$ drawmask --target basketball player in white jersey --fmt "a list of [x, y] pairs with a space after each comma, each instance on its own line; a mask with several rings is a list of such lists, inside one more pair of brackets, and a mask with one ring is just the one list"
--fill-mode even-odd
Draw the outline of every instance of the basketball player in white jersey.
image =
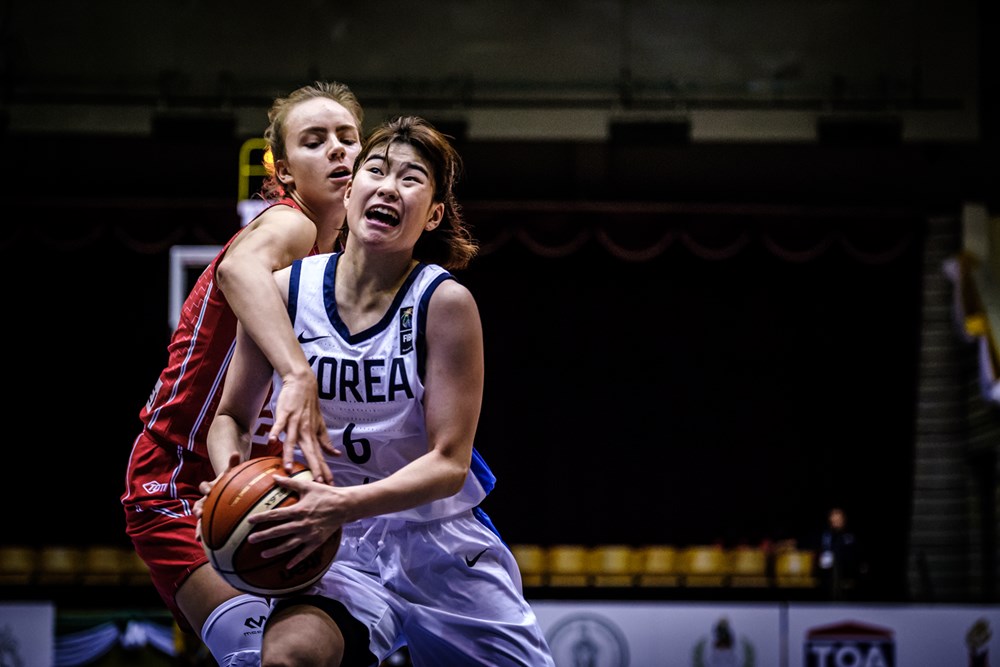
[[[262, 665], [376, 665], [405, 645], [415, 666], [550, 666], [554, 664], [536, 617], [523, 596], [516, 560], [478, 506], [493, 485], [493, 476], [473, 447], [483, 396], [484, 360], [481, 322], [473, 295], [448, 272], [465, 267], [476, 253], [452, 191], [462, 163], [448, 140], [422, 118], [404, 117], [385, 123], [372, 133], [358, 157], [346, 196], [349, 232], [343, 252], [305, 258], [274, 274], [299, 340], [318, 378], [320, 401], [332, 443], [343, 454], [328, 457], [333, 486], [279, 477], [279, 483], [301, 495], [293, 506], [256, 515], [251, 522], [267, 524], [251, 541], [276, 540], [263, 556], [297, 550], [292, 567], [342, 526], [344, 532], [338, 556], [322, 580], [301, 594], [275, 601], [263, 636]], [[209, 452], [217, 474], [249, 456], [249, 434], [273, 376], [271, 366], [252, 340], [238, 329], [236, 351], [218, 413], [209, 434]]]

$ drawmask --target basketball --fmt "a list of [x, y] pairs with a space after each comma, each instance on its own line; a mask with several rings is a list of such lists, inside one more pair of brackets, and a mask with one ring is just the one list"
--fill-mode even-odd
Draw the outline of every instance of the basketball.
[[[218, 573], [236, 589], [246, 592], [269, 596], [287, 595], [305, 589], [320, 579], [334, 559], [339, 548], [341, 535], [340, 530], [305, 560], [290, 570], [286, 566], [295, 551], [264, 559], [260, 554], [270, 546], [271, 542], [251, 544], [246, 539], [254, 530], [265, 529], [269, 524], [252, 525], [247, 520], [251, 515], [294, 504], [299, 499], [296, 494], [280, 487], [274, 482], [273, 474], [285, 475], [281, 457], [251, 458], [227, 471], [216, 483], [204, 501], [200, 530], [203, 546], [210, 562]], [[295, 461], [290, 477], [312, 480], [312, 474], [305, 465]]]

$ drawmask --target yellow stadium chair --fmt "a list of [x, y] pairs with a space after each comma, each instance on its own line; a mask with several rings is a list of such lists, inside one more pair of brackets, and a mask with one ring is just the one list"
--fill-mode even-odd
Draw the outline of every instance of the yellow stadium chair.
[[546, 555], [543, 547], [535, 544], [513, 544], [511, 549], [520, 570], [523, 587], [538, 587], [545, 585], [546, 563]]
[[38, 552], [36, 548], [19, 545], [0, 545], [0, 585], [27, 585], [34, 582], [38, 561]]
[[646, 587], [675, 587], [681, 583], [680, 558], [676, 547], [668, 545], [647, 545], [637, 549], [635, 554], [636, 562], [636, 585]]
[[43, 585], [74, 585], [80, 583], [84, 566], [84, 552], [82, 548], [67, 546], [51, 545], [40, 548], [37, 582]]
[[581, 545], [551, 545], [547, 551], [547, 560], [548, 582], [550, 586], [584, 587], [589, 584], [588, 562], [589, 550]]
[[745, 587], [766, 588], [771, 583], [768, 574], [768, 553], [765, 549], [757, 547], [741, 546], [728, 551], [729, 563], [729, 585], [735, 587]]
[[809, 588], [817, 586], [818, 582], [813, 574], [814, 552], [806, 550], [793, 550], [780, 551], [775, 558], [775, 584], [779, 587], [790, 587]]
[[717, 545], [696, 545], [685, 548], [682, 553], [682, 567], [684, 578], [684, 585], [688, 587], [721, 587], [727, 585], [728, 563], [724, 549]]
[[596, 586], [621, 587], [630, 587], [634, 584], [635, 568], [635, 558], [632, 548], [626, 545], [600, 545], [592, 549], [589, 554], [589, 567], [592, 584]]

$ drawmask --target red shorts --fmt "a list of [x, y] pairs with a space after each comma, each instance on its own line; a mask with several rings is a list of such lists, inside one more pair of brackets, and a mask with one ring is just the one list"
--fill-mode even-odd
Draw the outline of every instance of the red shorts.
[[[153, 584], [181, 628], [190, 630], [189, 625], [174, 601], [176, 593], [189, 576], [208, 560], [202, 545], [196, 538], [197, 520], [193, 513], [194, 504], [203, 496], [198, 487], [201, 482], [215, 479], [216, 474], [208, 458], [173, 445], [165, 445], [155, 440], [145, 430], [135, 439], [126, 474], [126, 492], [120, 497], [125, 510], [126, 530], [138, 554], [148, 567]], [[254, 437], [251, 456], [282, 455], [281, 444], [268, 449], [265, 437]]]
[[158, 444], [144, 430], [135, 441], [126, 474], [126, 492], [120, 497], [125, 510], [126, 532], [130, 537], [137, 553], [148, 566], [153, 584], [181, 627], [188, 630], [189, 626], [175, 603], [174, 596], [188, 576], [207, 561], [202, 545], [196, 538], [196, 519], [192, 508], [202, 495], [198, 489], [200, 482], [214, 479], [216, 475], [209, 460], [180, 448], [171, 449]]

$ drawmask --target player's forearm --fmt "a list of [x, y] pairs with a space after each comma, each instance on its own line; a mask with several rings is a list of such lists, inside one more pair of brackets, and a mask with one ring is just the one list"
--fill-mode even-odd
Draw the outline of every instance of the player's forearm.
[[240, 453], [240, 460], [245, 460], [249, 457], [251, 445], [251, 437], [248, 428], [242, 427], [236, 419], [227, 414], [218, 414], [213, 421], [207, 435], [207, 447], [210, 461], [217, 476], [227, 470], [233, 453]]
[[437, 452], [431, 451], [416, 459], [386, 478], [372, 483], [348, 487], [355, 496], [355, 504], [360, 510], [357, 516], [351, 516], [351, 520], [407, 510], [457, 493], [462, 489], [468, 470], [468, 464], [452, 456], [443, 456]]

